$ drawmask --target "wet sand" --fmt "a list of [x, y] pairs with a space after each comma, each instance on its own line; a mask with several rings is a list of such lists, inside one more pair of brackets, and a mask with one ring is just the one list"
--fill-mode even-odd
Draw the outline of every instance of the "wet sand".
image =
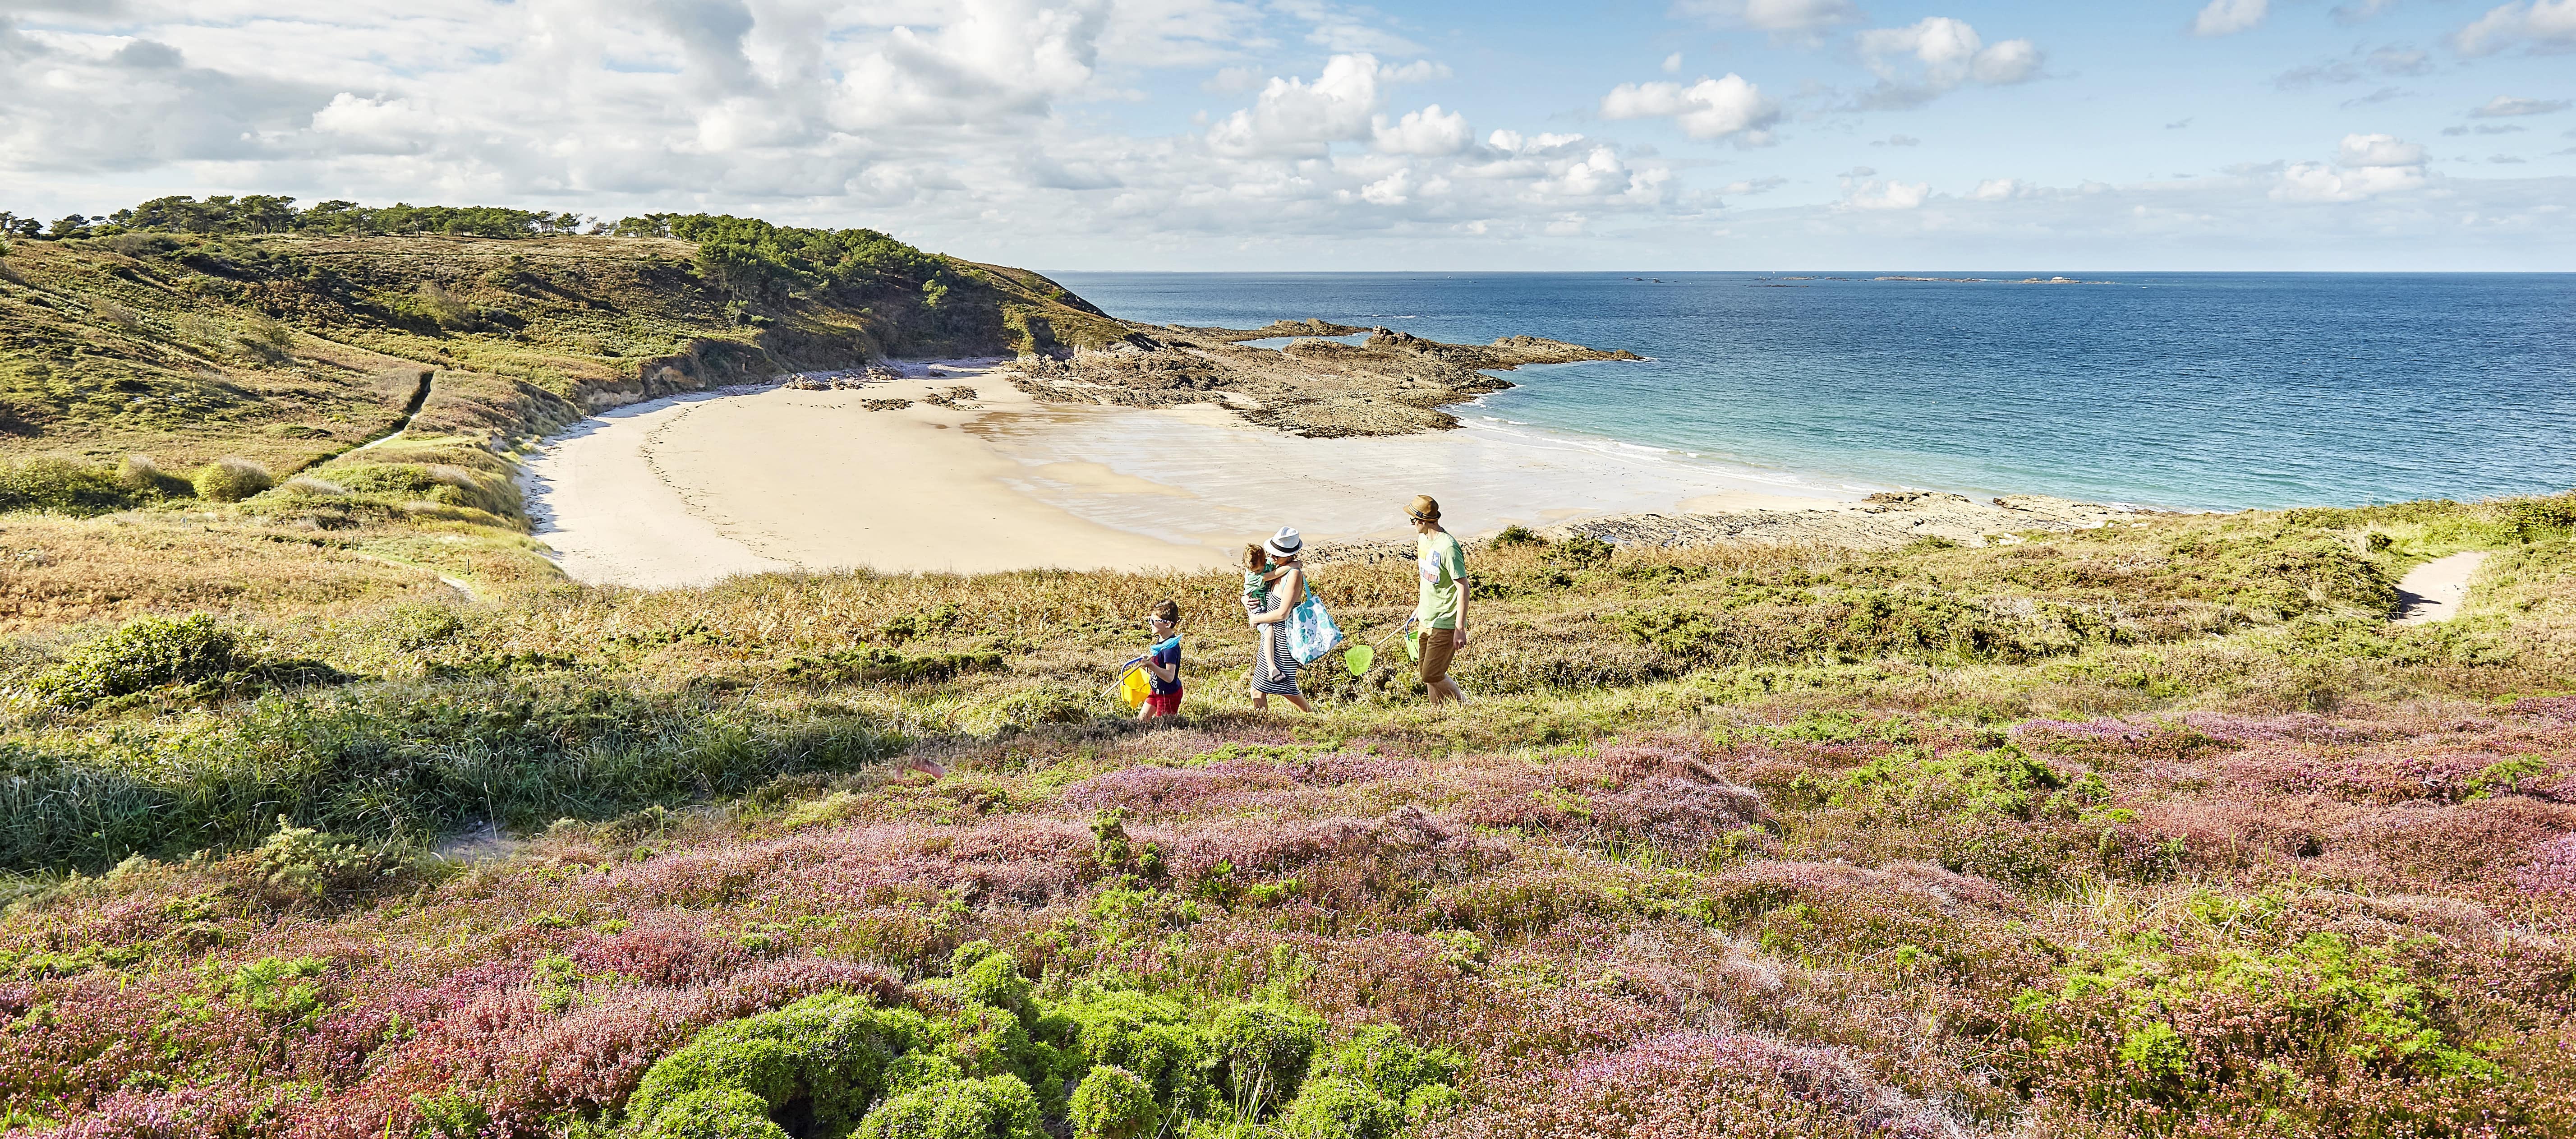
[[[1482, 426], [1414, 436], [1315, 440], [1282, 435], [1206, 406], [1154, 410], [1037, 404], [985, 365], [944, 364], [940, 374], [827, 392], [774, 388], [675, 397], [608, 411], [547, 443], [524, 476], [538, 533], [575, 580], [653, 588], [698, 585], [745, 573], [866, 567], [884, 571], [982, 572], [1026, 568], [1205, 568], [1228, 564], [1242, 544], [1290, 524], [1320, 541], [1404, 536], [1403, 503], [1416, 492], [1440, 496], [1455, 531], [1468, 535], [1624, 512], [1836, 506], [1860, 494], [1614, 444]], [[978, 394], [957, 408], [919, 402], [935, 390], [964, 385]], [[868, 410], [865, 400], [915, 400], [899, 410]]]

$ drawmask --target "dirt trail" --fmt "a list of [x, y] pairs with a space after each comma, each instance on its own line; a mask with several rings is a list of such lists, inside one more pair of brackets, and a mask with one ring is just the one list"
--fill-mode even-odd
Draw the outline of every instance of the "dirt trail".
[[2408, 572], [2398, 585], [2400, 599], [2399, 624], [2421, 624], [2448, 620], [2458, 615], [2466, 599], [2470, 580], [2487, 556], [2485, 551], [2469, 551], [2448, 556], [2423, 564]]

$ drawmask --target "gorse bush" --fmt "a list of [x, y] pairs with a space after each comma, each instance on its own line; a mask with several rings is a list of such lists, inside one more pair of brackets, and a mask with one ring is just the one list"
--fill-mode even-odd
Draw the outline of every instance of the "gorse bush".
[[923, 986], [954, 1006], [886, 1007], [863, 995], [819, 995], [759, 1016], [715, 1026], [653, 1066], [626, 1105], [627, 1133], [639, 1139], [705, 1135], [793, 1134], [831, 1139], [1042, 1139], [1060, 1127], [1092, 1139], [1135, 1139], [1151, 1135], [1233, 1135], [1267, 1123], [1302, 1139], [1385, 1139], [1452, 1104], [1460, 1063], [1453, 1054], [1414, 1046], [1392, 1029], [1373, 1027], [1328, 1047], [1323, 1018], [1284, 1000], [1226, 1001], [1203, 1007], [1138, 991], [1078, 983], [1061, 997], [1038, 996], [1011, 956], [978, 941], [954, 952], [951, 976]]
[[274, 478], [266, 468], [252, 461], [235, 457], [225, 457], [217, 460], [200, 469], [193, 481], [197, 496], [215, 502], [237, 502], [268, 490], [274, 485]]
[[179, 617], [144, 617], [128, 623], [110, 634], [73, 650], [61, 663], [39, 675], [30, 687], [56, 704], [81, 709], [103, 700], [169, 685], [209, 679], [241, 669], [252, 662], [237, 634], [206, 613]]

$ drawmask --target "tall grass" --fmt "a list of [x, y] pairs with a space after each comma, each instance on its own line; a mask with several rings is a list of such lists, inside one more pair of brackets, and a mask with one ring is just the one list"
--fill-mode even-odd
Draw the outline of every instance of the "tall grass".
[[100, 868], [137, 853], [165, 856], [250, 845], [274, 830], [281, 814], [303, 825], [366, 838], [428, 839], [478, 823], [524, 828], [564, 817], [604, 818], [647, 806], [743, 794], [775, 778], [806, 772], [854, 770], [893, 754], [903, 742], [862, 716], [818, 714], [767, 717], [716, 702], [489, 683], [265, 696], [223, 719], [194, 721], [79, 751], [22, 742], [0, 744], [0, 868]]

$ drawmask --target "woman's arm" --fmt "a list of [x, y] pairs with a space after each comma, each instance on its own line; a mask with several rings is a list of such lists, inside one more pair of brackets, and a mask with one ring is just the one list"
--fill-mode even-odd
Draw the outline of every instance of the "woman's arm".
[[1302, 602], [1304, 594], [1304, 580], [1302, 567], [1290, 568], [1284, 580], [1289, 583], [1280, 606], [1254, 617], [1252, 623], [1257, 625], [1282, 622]]

